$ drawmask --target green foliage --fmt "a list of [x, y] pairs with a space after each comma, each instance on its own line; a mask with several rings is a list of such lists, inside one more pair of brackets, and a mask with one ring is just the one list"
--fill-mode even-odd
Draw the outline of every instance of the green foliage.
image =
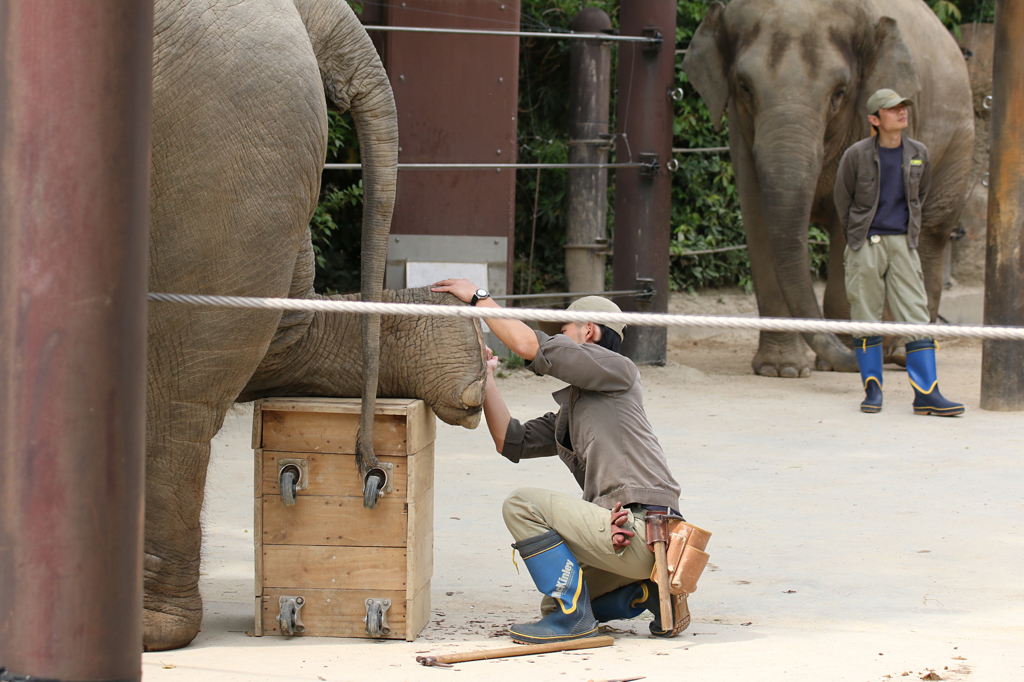
[[962, 13], [955, 3], [950, 0], [930, 0], [928, 4], [942, 23], [959, 39], [962, 35], [959, 26], [962, 20]]
[[[314, 287], [320, 293], [345, 293], [358, 291], [361, 273], [360, 258], [363, 187], [360, 170], [350, 171], [325, 171], [322, 178], [320, 199], [310, 224], [313, 247], [317, 265]], [[350, 114], [330, 112], [327, 146], [327, 163], [358, 163], [358, 141]]]

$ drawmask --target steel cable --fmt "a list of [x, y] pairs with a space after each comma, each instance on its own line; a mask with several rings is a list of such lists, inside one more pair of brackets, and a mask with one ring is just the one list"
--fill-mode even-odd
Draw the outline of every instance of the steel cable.
[[350, 301], [149, 293], [149, 300], [156, 302], [234, 308], [317, 311], [322, 312], [417, 316], [510, 319], [553, 322], [571, 322], [618, 323], [641, 327], [696, 327], [784, 332], [845, 333], [860, 337], [878, 335], [911, 336], [939, 336], [945, 338], [974, 338], [1024, 341], [1024, 327], [914, 324], [890, 322], [866, 322], [780, 318], [743, 318], [739, 317], [650, 313], [606, 313], [518, 308], [503, 308]]

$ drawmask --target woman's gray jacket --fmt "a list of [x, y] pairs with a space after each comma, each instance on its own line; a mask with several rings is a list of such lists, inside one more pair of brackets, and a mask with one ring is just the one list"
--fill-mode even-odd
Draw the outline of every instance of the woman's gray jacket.
[[564, 335], [549, 336], [537, 330], [540, 349], [529, 367], [538, 375], [551, 375], [571, 385], [552, 394], [560, 407], [559, 411], [522, 423], [513, 418], [508, 425], [501, 454], [513, 462], [522, 459], [557, 455], [568, 467], [583, 490], [583, 499], [609, 509], [617, 502], [665, 506], [678, 509], [680, 488], [670, 472], [667, 461], [644, 410], [642, 388], [638, 369], [629, 358], [591, 343], [580, 345]]

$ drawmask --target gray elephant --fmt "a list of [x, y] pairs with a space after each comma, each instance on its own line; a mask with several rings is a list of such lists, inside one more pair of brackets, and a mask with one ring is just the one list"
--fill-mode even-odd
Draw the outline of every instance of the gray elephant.
[[[364, 191], [362, 299], [380, 300], [396, 180], [397, 120], [391, 86], [370, 40], [349, 6], [340, 0], [156, 0], [154, 23], [150, 289], [157, 292], [312, 298], [313, 260], [308, 224], [317, 202], [327, 140], [327, 107], [351, 111], [360, 141]], [[310, 313], [206, 308], [153, 303], [148, 322], [146, 511], [144, 570], [144, 647], [152, 651], [185, 646], [199, 631], [203, 608], [198, 589], [201, 536], [200, 521], [210, 444], [233, 401], [263, 392], [363, 397], [363, 416], [358, 446], [363, 474], [371, 473], [375, 461], [369, 436], [378, 381], [380, 316], [362, 318], [359, 343], [353, 342], [355, 320]], [[469, 374], [450, 377], [463, 385], [438, 398], [425, 395], [445, 420], [472, 425], [482, 396], [483, 361], [474, 359]], [[418, 390], [384, 372], [386, 393]], [[479, 337], [463, 323], [458, 338]], [[419, 331], [421, 322], [399, 323]]]
[[[812, 287], [807, 248], [808, 225], [812, 221], [829, 226], [831, 240], [824, 317], [841, 319], [849, 316], [843, 273], [844, 238], [831, 195], [839, 160], [850, 144], [870, 134], [865, 101], [879, 88], [890, 88], [914, 100], [907, 134], [927, 144], [933, 165], [932, 186], [923, 210], [919, 247], [932, 321], [938, 314], [944, 250], [962, 207], [971, 166], [974, 135], [970, 85], [964, 59], [955, 41], [924, 2], [916, 0], [734, 0], [727, 5], [714, 2], [693, 37], [682, 67], [704, 100], [717, 126], [728, 106], [730, 145], [760, 315], [771, 317], [821, 318], [822, 313]], [[797, 333], [761, 333], [753, 371], [766, 376], [809, 377], [811, 368]], [[808, 333], [802, 336], [816, 353], [818, 369], [857, 371], [855, 355], [833, 335]]]

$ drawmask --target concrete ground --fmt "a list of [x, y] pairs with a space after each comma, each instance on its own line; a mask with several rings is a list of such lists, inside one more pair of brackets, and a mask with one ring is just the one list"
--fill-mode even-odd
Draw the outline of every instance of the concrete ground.
[[[683, 489], [681, 507], [688, 520], [712, 532], [709, 566], [690, 600], [693, 621], [689, 629], [671, 641], [650, 637], [646, 620], [614, 622], [614, 647], [462, 664], [452, 670], [423, 668], [414, 656], [511, 646], [503, 630], [511, 622], [535, 619], [538, 597], [525, 570], [513, 566], [510, 539], [500, 517], [501, 500], [516, 486], [538, 486], [578, 493], [572, 477], [557, 460], [536, 460], [514, 465], [495, 454], [484, 427], [471, 431], [439, 425], [436, 445], [435, 532], [431, 621], [415, 642], [253, 637], [253, 588], [251, 416], [243, 409], [230, 416], [214, 445], [206, 499], [202, 590], [206, 605], [203, 631], [190, 646], [180, 651], [143, 654], [145, 682], [276, 680], [577, 680], [644, 676], [649, 680], [771, 681], [1002, 680], [1024, 679], [1024, 504], [1020, 490], [1023, 414], [980, 410], [981, 342], [951, 341], [940, 344], [939, 374], [942, 393], [967, 405], [967, 415], [953, 419], [914, 416], [905, 371], [886, 366], [885, 410], [876, 416], [859, 413], [860, 388], [855, 374], [817, 373], [802, 381], [755, 377], [749, 369], [757, 334], [730, 332], [714, 335], [672, 330], [668, 367], [643, 369], [647, 411]], [[498, 381], [514, 416], [529, 417], [554, 408], [550, 395], [560, 382], [518, 371]], [[751, 298], [737, 291], [708, 297], [674, 297], [674, 311], [737, 313], [751, 308]]]

